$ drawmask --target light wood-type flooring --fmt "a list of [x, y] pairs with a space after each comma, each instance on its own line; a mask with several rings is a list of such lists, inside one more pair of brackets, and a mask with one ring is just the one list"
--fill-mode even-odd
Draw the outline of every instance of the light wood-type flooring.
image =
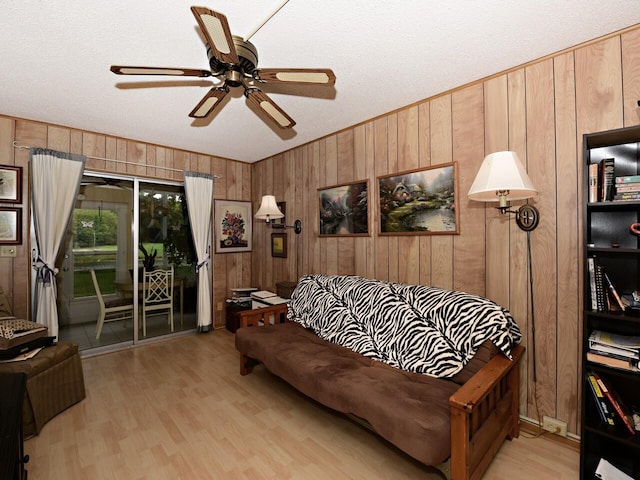
[[[39, 435], [25, 441], [25, 452], [31, 456], [27, 467], [30, 480], [62, 479], [70, 480], [117, 479], [252, 479], [438, 479], [442, 478], [358, 424], [310, 400], [259, 366], [249, 376], [240, 376], [233, 334], [225, 330], [216, 330], [207, 334], [195, 334], [105, 355], [83, 359], [87, 398], [51, 420]], [[530, 438], [521, 437], [504, 444], [484, 478], [500, 480], [553, 479], [578, 479], [578, 449], [546, 437]]]

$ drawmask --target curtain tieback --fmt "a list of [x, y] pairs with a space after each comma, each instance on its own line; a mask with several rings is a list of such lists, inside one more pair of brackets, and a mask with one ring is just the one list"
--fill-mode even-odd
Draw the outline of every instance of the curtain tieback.
[[208, 253], [205, 258], [196, 265], [195, 272], [198, 273], [201, 267], [206, 266], [209, 262], [210, 256]]
[[36, 280], [46, 285], [50, 284], [53, 276], [57, 275], [59, 270], [54, 266], [51, 266], [44, 261], [39, 255], [33, 267], [37, 270]]

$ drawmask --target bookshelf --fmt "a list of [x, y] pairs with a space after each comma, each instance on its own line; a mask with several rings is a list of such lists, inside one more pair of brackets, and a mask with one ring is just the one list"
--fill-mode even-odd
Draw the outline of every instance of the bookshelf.
[[[640, 222], [640, 195], [620, 195], [617, 200], [611, 193], [604, 200], [602, 193], [594, 197], [594, 172], [598, 170], [598, 189], [604, 180], [604, 169], [593, 167], [604, 159], [614, 159], [614, 177], [631, 177], [640, 175], [640, 126], [583, 135], [583, 158], [585, 162], [583, 185], [584, 199], [584, 291], [582, 367], [581, 454], [580, 479], [593, 479], [599, 462], [604, 459], [633, 478], [640, 478], [640, 431], [631, 432], [617, 411], [613, 414], [614, 427], [604, 421], [598, 401], [589, 382], [589, 373], [605, 381], [609, 390], [613, 391], [629, 413], [640, 406], [640, 372], [635, 368], [638, 364], [633, 348], [621, 358], [629, 359], [629, 368], [618, 368], [588, 359], [587, 355], [591, 352], [590, 359], [596, 358], [590, 338], [597, 331], [628, 337], [640, 337], [640, 309], [627, 307], [622, 311], [615, 307], [612, 293], [606, 285], [599, 286], [598, 295], [604, 286], [606, 301], [595, 310], [592, 301], [593, 284], [589, 271], [589, 258], [605, 272], [619, 295], [627, 294], [640, 289], [640, 237], [630, 232], [630, 224]], [[634, 188], [620, 189], [625, 192]]]

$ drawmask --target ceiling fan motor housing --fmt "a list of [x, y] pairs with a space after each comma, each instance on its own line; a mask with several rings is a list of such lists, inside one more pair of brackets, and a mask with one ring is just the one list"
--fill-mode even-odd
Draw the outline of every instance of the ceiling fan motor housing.
[[[223, 62], [216, 58], [211, 48], [207, 45], [207, 53], [211, 69], [214, 74], [224, 72], [230, 70], [238, 71], [242, 74], [246, 74], [250, 75], [256, 68], [258, 64], [258, 57], [257, 48], [251, 42], [243, 40], [241, 36], [232, 35], [233, 40], [237, 55], [239, 59], [239, 65], [230, 65]], [[226, 82], [232, 86], [238, 86], [242, 83], [233, 84], [237, 82], [228, 78]]]

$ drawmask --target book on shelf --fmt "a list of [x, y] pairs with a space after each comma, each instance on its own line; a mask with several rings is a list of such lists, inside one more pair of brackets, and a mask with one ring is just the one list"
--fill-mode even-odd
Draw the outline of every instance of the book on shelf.
[[605, 459], [601, 458], [596, 468], [595, 477], [602, 480], [632, 480], [634, 479]]
[[596, 329], [591, 332], [589, 340], [597, 343], [621, 348], [636, 353], [640, 351], [640, 336], [632, 335], [615, 334], [615, 333], [606, 332]]
[[615, 426], [615, 422], [612, 410], [609, 407], [602, 391], [595, 377], [591, 371], [586, 372], [587, 378], [587, 382], [589, 385], [598, 411], [601, 419], [604, 423], [610, 426]]
[[618, 417], [621, 419], [627, 430], [631, 435], [635, 435], [635, 432], [631, 410], [627, 406], [622, 399], [617, 391], [612, 387], [610, 382], [605, 380], [596, 372], [591, 372], [594, 376], [599, 385], [601, 390], [612, 406]]
[[597, 163], [590, 163], [588, 173], [589, 191], [588, 189], [589, 201], [590, 203], [594, 203], [598, 201], [599, 197], [598, 190], [598, 171], [599, 167]]
[[614, 158], [613, 158], [604, 158], [600, 161], [599, 168], [599, 175], [600, 201], [612, 201], [614, 197], [615, 160]]
[[637, 366], [640, 358], [640, 350], [636, 348], [631, 348], [609, 343], [599, 340], [601, 334], [610, 335], [594, 330], [590, 335], [588, 341], [588, 348], [590, 352], [611, 357], [634, 362], [631, 364]]
[[615, 181], [616, 185], [621, 184], [630, 184], [636, 183], [640, 184], [640, 175], [632, 175], [628, 176], [617, 176], [615, 177]]
[[634, 372], [639, 372], [637, 360], [631, 359], [593, 350], [589, 350], [586, 355], [588, 361], [590, 362]]
[[597, 307], [597, 311], [601, 312], [605, 312], [609, 310], [608, 297], [607, 292], [604, 287], [604, 270], [602, 266], [596, 263], [595, 268], [595, 281], [596, 289]]
[[591, 298], [591, 307], [592, 311], [598, 311], [598, 305], [596, 284], [595, 273], [595, 257], [587, 257], [587, 262], [589, 275]]
[[640, 353], [608, 345], [591, 342], [589, 344], [589, 350], [595, 353], [597, 353], [618, 358], [632, 360], [639, 360], [639, 354]]
[[634, 183], [630, 184], [620, 184], [616, 185], [616, 193], [626, 193], [624, 192], [632, 193], [636, 193], [640, 192], [640, 183]]
[[640, 193], [626, 192], [624, 193], [616, 193], [614, 196], [613, 201], [628, 201], [639, 200], [640, 198]]

